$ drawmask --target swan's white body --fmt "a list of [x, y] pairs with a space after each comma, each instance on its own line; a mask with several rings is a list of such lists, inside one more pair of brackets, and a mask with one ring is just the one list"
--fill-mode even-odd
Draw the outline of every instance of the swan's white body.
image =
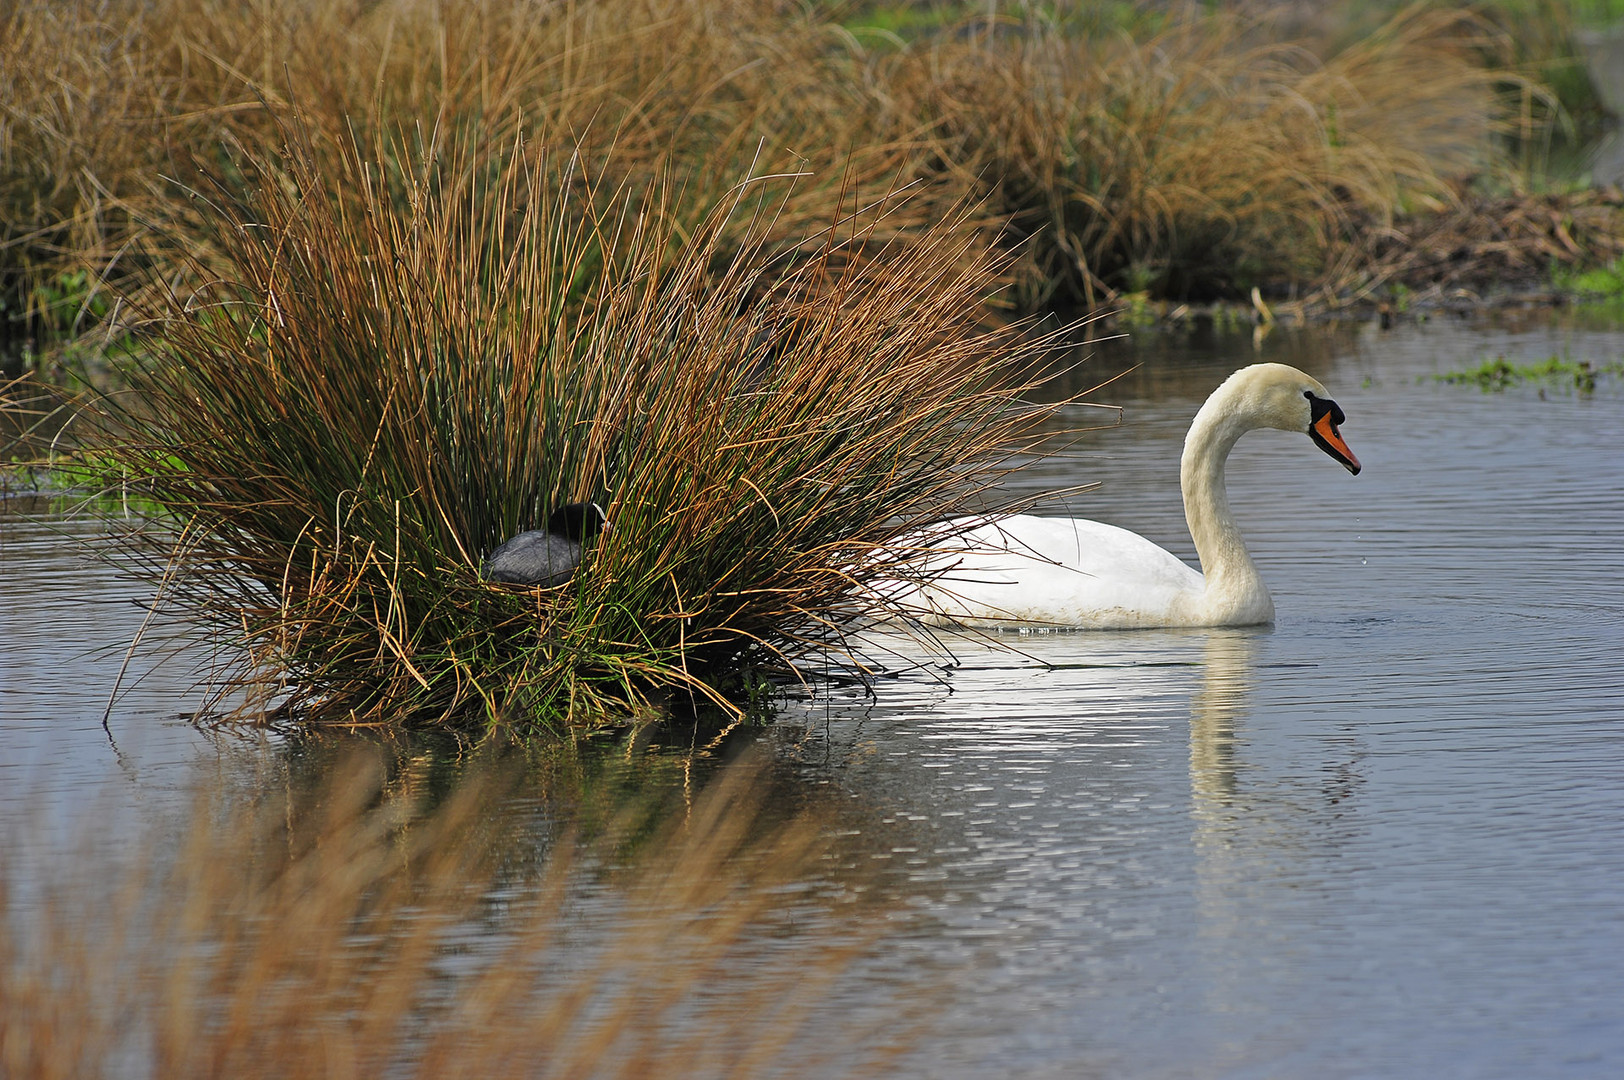
[[1316, 380], [1286, 365], [1262, 364], [1239, 370], [1212, 394], [1192, 422], [1181, 461], [1181, 482], [1187, 519], [1203, 571], [1197, 572], [1169, 552], [1133, 532], [1092, 520], [1015, 516], [979, 523], [960, 518], [913, 537], [912, 546], [927, 552], [914, 563], [920, 576], [888, 592], [888, 599], [926, 623], [1000, 628], [1045, 626], [1084, 629], [1235, 626], [1271, 623], [1275, 607], [1229, 511], [1224, 474], [1226, 456], [1245, 432], [1265, 426], [1305, 432], [1355, 474], [1360, 467], [1336, 429], [1343, 416]]
[[[1204, 589], [1204, 576], [1164, 549], [1130, 531], [1092, 520], [1022, 516], [985, 523], [932, 544], [933, 552], [920, 564], [925, 584], [918, 586], [915, 595], [900, 598], [905, 605], [920, 608], [923, 621], [931, 624], [994, 627], [1048, 626], [1089, 629], [1119, 629], [1202, 624], [1191, 620]], [[963, 529], [968, 519], [945, 522], [947, 529]]]

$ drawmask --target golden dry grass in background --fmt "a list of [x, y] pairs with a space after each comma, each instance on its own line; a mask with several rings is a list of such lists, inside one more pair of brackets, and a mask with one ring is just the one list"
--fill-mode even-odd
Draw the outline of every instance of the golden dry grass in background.
[[1208, 298], [1238, 294], [1254, 284], [1288, 282], [1341, 285], [1358, 266], [1329, 270], [1355, 219], [1373, 217], [1387, 224], [1405, 207], [1441, 208], [1455, 199], [1451, 179], [1493, 168], [1498, 82], [1507, 78], [1479, 61], [1489, 30], [1466, 15], [1416, 10], [1326, 59], [1301, 42], [1275, 39], [1265, 24], [1222, 12], [1177, 22], [1141, 41], [1121, 34], [1084, 39], [1038, 24], [998, 45], [963, 38], [937, 45], [929, 86], [913, 91], [928, 115], [938, 116], [950, 149], [944, 156], [965, 181], [990, 183], [994, 204], [1032, 238], [1026, 280], [1039, 299], [1102, 301], [1124, 291]]
[[829, 220], [844, 190], [920, 181], [913, 211], [886, 226], [905, 238], [965, 199], [992, 195], [978, 226], [987, 242], [1010, 216], [1031, 240], [1019, 302], [1030, 307], [1057, 296], [1092, 301], [1140, 288], [1167, 295], [1234, 295], [1253, 285], [1340, 289], [1359, 283], [1347, 228], [1453, 202], [1452, 182], [1489, 175], [1514, 186], [1517, 174], [1494, 130], [1529, 119], [1543, 91], [1509, 63], [1514, 39], [1490, 21], [1457, 11], [1410, 8], [1345, 35], [1253, 4], [1244, 15], [1203, 5], [1122, 16], [1119, 25], [1080, 27], [1015, 6], [905, 39], [862, 32], [864, 6], [791, 6], [768, 0], [600, 0], [594, 4], [402, 0], [362, 3], [154, 0], [150, 3], [12, 0], [0, 22], [0, 287], [51, 327], [84, 329], [99, 274], [126, 289], [179, 269], [198, 237], [153, 233], [194, 159], [213, 160], [232, 139], [265, 134], [291, 106], [331, 133], [399, 126], [435, 129], [513, 124], [558, 154], [580, 153], [592, 172], [641, 186], [658, 176], [676, 176], [685, 194], [675, 214], [693, 224], [744, 172], [804, 171], [822, 199], [804, 198], [779, 227], [791, 239]]
[[[547, 839], [515, 811], [516, 770], [475, 766], [444, 799], [428, 803], [409, 775], [386, 776], [376, 754], [357, 754], [312, 788], [241, 785], [201, 775], [191, 811], [173, 815], [131, 851], [86, 845], [84, 856], [23, 871], [17, 832], [0, 858], [0, 1075], [31, 1078], [158, 1077], [578, 1077], [819, 1075], [837, 1061], [843, 1075], [879, 1075], [917, 1030], [921, 1007], [900, 1005], [884, 1024], [832, 1014], [839, 981], [887, 922], [875, 905], [812, 895], [797, 883], [815, 877], [824, 845], [808, 819], [766, 824], [757, 818], [759, 769], [736, 765], [662, 822], [627, 811], [588, 840], [560, 821]], [[850, 1038], [822, 1050], [800, 1037], [807, 1021], [840, 1025]]]
[[[155, 235], [147, 226], [183, 193], [173, 179], [189, 180], [192, 158], [213, 162], [232, 141], [274, 133], [274, 119], [296, 104], [306, 122], [337, 134], [415, 127], [428, 144], [449, 128], [512, 129], [564, 156], [578, 153], [593, 176], [610, 172], [639, 186], [677, 170], [692, 223], [745, 172], [810, 170], [835, 200], [847, 180], [893, 185], [904, 160], [859, 131], [867, 109], [863, 88], [834, 76], [827, 31], [807, 17], [762, 0], [610, 0], [587, 4], [405, 0], [359, 3], [186, 0], [106, 4], [23, 0], [7, 5], [0, 32], [0, 233], [13, 292], [41, 301], [32, 289], [64, 269], [88, 268], [126, 284], [156, 260], [165, 271], [196, 237]], [[828, 222], [830, 204], [806, 204], [781, 226], [791, 234]], [[44, 312], [58, 325], [71, 324], [76, 311]]]

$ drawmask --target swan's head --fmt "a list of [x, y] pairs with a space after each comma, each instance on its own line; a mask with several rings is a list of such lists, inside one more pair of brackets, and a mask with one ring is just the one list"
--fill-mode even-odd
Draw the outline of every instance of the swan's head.
[[1263, 426], [1305, 433], [1324, 451], [1356, 476], [1362, 466], [1342, 437], [1339, 429], [1345, 418], [1343, 411], [1330, 397], [1321, 382], [1294, 368], [1283, 364], [1266, 363], [1249, 366], [1232, 375], [1213, 397], [1223, 396], [1237, 412], [1246, 416], [1252, 426]]

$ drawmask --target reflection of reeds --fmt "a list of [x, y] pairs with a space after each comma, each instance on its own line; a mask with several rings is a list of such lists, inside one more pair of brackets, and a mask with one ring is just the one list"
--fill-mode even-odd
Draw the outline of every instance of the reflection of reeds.
[[[809, 870], [819, 851], [815, 828], [806, 822], [755, 828], [748, 770], [715, 782], [686, 815], [643, 842], [629, 869], [609, 870], [616, 832], [590, 844], [555, 838], [541, 866], [513, 856], [534, 843], [498, 827], [513, 781], [500, 770], [465, 781], [441, 806], [428, 809], [382, 785], [378, 770], [358, 761], [338, 770], [312, 799], [265, 797], [242, 806], [213, 789], [200, 794], [180, 843], [154, 841], [121, 876], [95, 857], [45, 873], [45, 882], [0, 870], [0, 1074], [19, 1077], [746, 1076], [814, 1073], [828, 1058], [795, 1040], [865, 940], [862, 933], [790, 930], [786, 910], [812, 902], [788, 884]], [[897, 1048], [876, 1034], [873, 1054], [849, 1042], [838, 1049], [843, 1068], [877, 1063]]]

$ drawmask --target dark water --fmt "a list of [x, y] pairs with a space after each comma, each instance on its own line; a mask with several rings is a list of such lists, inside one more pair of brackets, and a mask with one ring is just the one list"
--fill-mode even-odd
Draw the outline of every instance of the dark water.
[[[775, 799], [816, 809], [839, 837], [820, 884], [854, 884], [890, 898], [893, 926], [840, 986], [829, 1041], [907, 1001], [929, 1003], [921, 1038], [896, 1071], [908, 1076], [1355, 1077], [1624, 1076], [1624, 385], [1582, 397], [1552, 385], [1490, 394], [1428, 378], [1500, 354], [1525, 363], [1560, 353], [1601, 363], [1624, 359], [1624, 332], [1433, 324], [1384, 332], [1369, 328], [1233, 339], [1103, 347], [1082, 378], [1141, 365], [1099, 397], [1127, 408], [1123, 422], [1019, 480], [1038, 489], [1099, 479], [1104, 489], [1071, 499], [1071, 511], [1130, 527], [1193, 559], [1179, 504], [1176, 460], [1188, 417], [1228, 371], [1259, 358], [1295, 363], [1321, 378], [1349, 416], [1343, 432], [1366, 468], [1354, 479], [1302, 438], [1270, 431], [1247, 436], [1230, 461], [1231, 503], [1275, 597], [1279, 624], [1266, 630], [1004, 635], [997, 646], [955, 642], [956, 663], [785, 704], [780, 721], [751, 738], [770, 751]], [[83, 526], [10, 512], [0, 518], [0, 816], [35, 821], [33, 857], [45, 861], [90, 805], [108, 822], [135, 823], [180, 804], [200, 768], [229, 772], [288, 744], [207, 737], [179, 720], [200, 653], [157, 667], [144, 651], [103, 729], [108, 693], [141, 616], [141, 586], [82, 553]], [[648, 767], [652, 785], [688, 783], [686, 769]], [[673, 754], [616, 746], [604, 758], [624, 762]], [[896, 641], [877, 643], [931, 665], [939, 659]]]

